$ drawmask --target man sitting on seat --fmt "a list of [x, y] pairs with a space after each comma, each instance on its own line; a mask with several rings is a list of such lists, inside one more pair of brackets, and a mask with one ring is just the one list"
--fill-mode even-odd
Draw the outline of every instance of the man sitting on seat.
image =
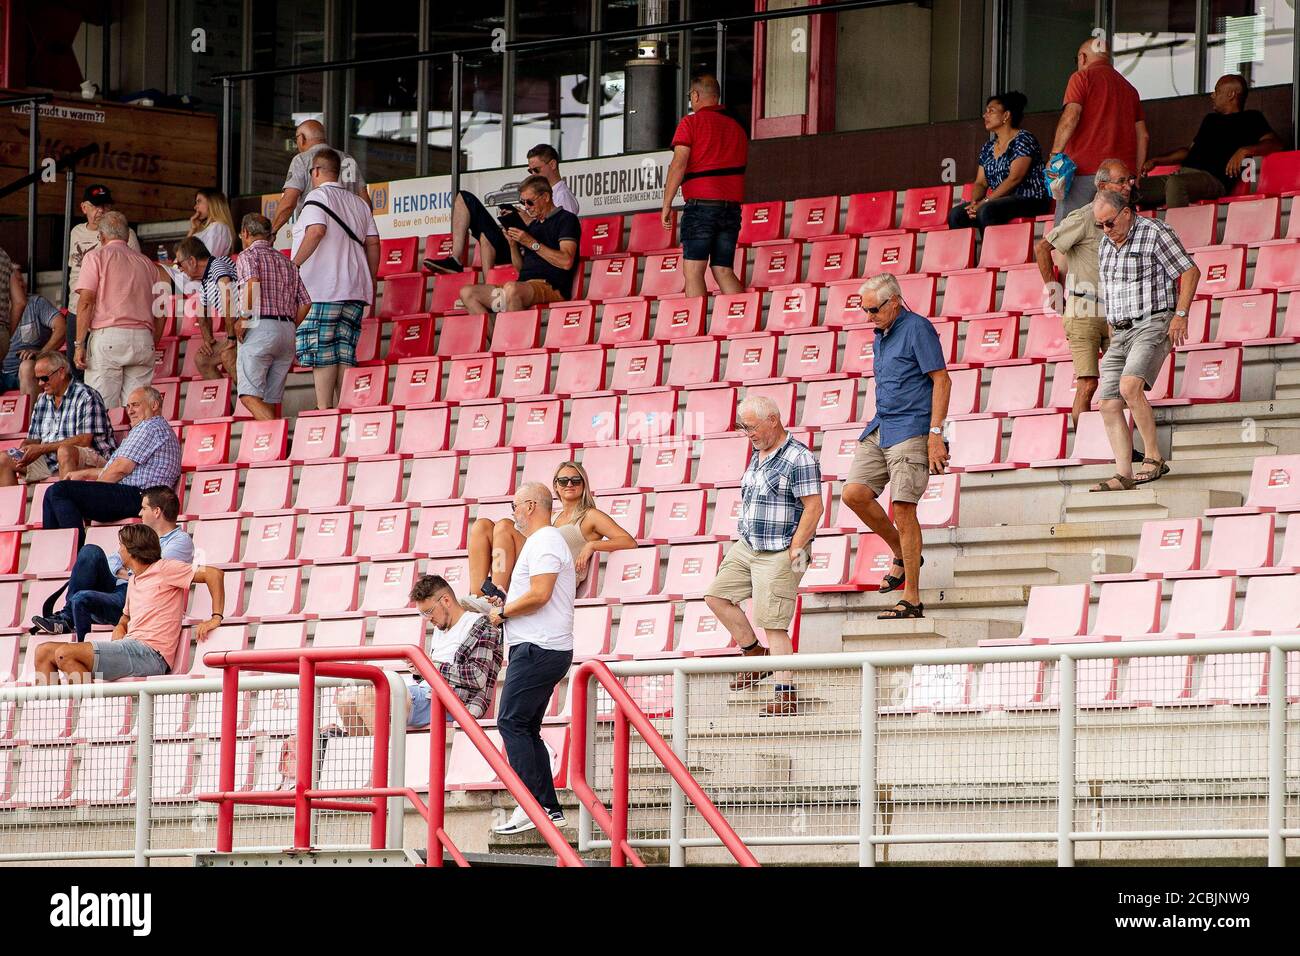
[[[103, 681], [114, 681], [128, 677], [146, 677], [169, 673], [175, 663], [182, 634], [182, 621], [192, 582], [201, 581], [208, 586], [213, 609], [225, 607], [223, 571], [215, 567], [194, 567], [188, 563], [162, 558], [159, 537], [153, 529], [141, 524], [124, 526], [119, 532], [119, 558], [131, 574], [124, 610], [110, 641], [73, 643], [48, 642], [38, 646], [35, 663], [38, 683], [53, 683], [55, 670], [67, 675], [70, 683], [88, 682], [96, 677]], [[217, 612], [196, 627], [196, 636], [202, 642], [221, 624], [223, 614]]]
[[505, 230], [512, 262], [518, 271], [518, 280], [499, 284], [477, 284], [462, 288], [461, 299], [469, 313], [474, 314], [519, 310], [566, 299], [571, 293], [582, 226], [576, 216], [553, 203], [551, 186], [543, 176], [532, 176], [523, 181], [520, 188], [520, 202], [533, 216], [526, 229], [510, 228]]
[[48, 351], [37, 357], [34, 367], [36, 384], [42, 393], [33, 410], [27, 439], [16, 451], [22, 454], [0, 454], [0, 486], [14, 486], [21, 477], [32, 483], [41, 481], [56, 473], [64, 475], [77, 469], [101, 466], [117, 446], [102, 397], [94, 388], [74, 379], [68, 359], [61, 353]]
[[[57, 634], [75, 632], [77, 641], [83, 641], [93, 624], [117, 624], [125, 603], [130, 574], [116, 551], [109, 555], [97, 545], [87, 544], [81, 548], [67, 585], [67, 596], [64, 608], [49, 616], [33, 616], [32, 622], [38, 633]], [[194, 557], [193, 542], [189, 534], [178, 526], [179, 498], [171, 487], [159, 485], [145, 489], [139, 516], [144, 525], [153, 529], [160, 539], [162, 558], [191, 564]]]

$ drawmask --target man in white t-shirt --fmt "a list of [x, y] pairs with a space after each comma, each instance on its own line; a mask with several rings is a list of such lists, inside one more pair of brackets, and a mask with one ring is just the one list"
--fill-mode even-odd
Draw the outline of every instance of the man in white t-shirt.
[[[427, 649], [428, 656], [473, 717], [482, 718], [489, 710], [496, 681], [502, 666], [503, 653], [501, 628], [491, 624], [485, 615], [466, 611], [460, 606], [450, 584], [439, 575], [423, 575], [415, 581], [409, 596], [425, 620], [433, 625]], [[374, 724], [374, 689], [371, 684], [340, 688], [335, 704], [347, 735], [371, 736]], [[407, 685], [407, 727], [413, 729], [428, 727], [431, 720], [431, 692], [427, 683], [416, 674], [405, 677]]]
[[[527, 482], [514, 494], [513, 519], [526, 540], [516, 559], [505, 602], [491, 611], [488, 619], [494, 624], [504, 623], [510, 662], [496, 719], [510, 765], [558, 827], [566, 825], [554, 785], [549, 754], [539, 732], [553, 690], [567, 674], [573, 658], [573, 628], [576, 591], [576, 573], [571, 552], [561, 532], [552, 526], [552, 491], [539, 482]], [[507, 823], [492, 829], [499, 834], [519, 833], [535, 827], [521, 808], [517, 808]]]
[[[443, 258], [422, 260], [426, 269], [440, 273], [453, 274], [465, 271], [468, 238], [472, 235], [480, 245], [480, 257], [484, 276], [496, 265], [510, 265], [511, 254], [507, 239], [494, 213], [488, 211], [481, 201], [468, 190], [460, 190], [453, 203], [451, 226], [451, 255]], [[559, 172], [559, 155], [552, 145], [542, 143], [527, 152], [527, 176], [544, 176], [551, 187], [552, 204], [577, 216], [580, 212], [578, 202]], [[515, 204], [514, 209], [527, 225], [534, 219], [530, 210], [525, 204]]]
[[298, 365], [312, 367], [318, 410], [335, 408], [341, 367], [356, 366], [356, 344], [360, 335], [362, 315], [367, 304], [373, 301], [380, 254], [380, 239], [370, 205], [338, 182], [342, 161], [338, 153], [328, 148], [315, 152], [309, 172], [316, 187], [304, 204], [293, 228], [292, 257], [312, 302], [306, 318], [296, 329], [295, 356]]

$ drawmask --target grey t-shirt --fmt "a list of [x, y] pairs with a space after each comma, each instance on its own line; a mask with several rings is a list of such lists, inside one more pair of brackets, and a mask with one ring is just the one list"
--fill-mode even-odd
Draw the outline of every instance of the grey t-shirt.
[[[311, 183], [310, 170], [312, 160], [316, 153], [323, 149], [330, 148], [328, 144], [320, 143], [314, 145], [304, 152], [300, 152], [292, 159], [283, 189], [293, 188], [301, 191], [294, 210], [295, 216], [300, 214], [309, 192], [314, 188]], [[338, 181], [369, 204], [369, 198], [365, 181], [354, 158], [341, 150], [337, 150], [343, 163]], [[353, 173], [349, 182], [349, 169]]]
[[11, 339], [10, 348], [0, 369], [5, 373], [16, 375], [19, 369], [22, 351], [40, 349], [48, 341], [54, 320], [58, 315], [58, 309], [42, 296], [34, 294], [28, 297], [26, 306]]

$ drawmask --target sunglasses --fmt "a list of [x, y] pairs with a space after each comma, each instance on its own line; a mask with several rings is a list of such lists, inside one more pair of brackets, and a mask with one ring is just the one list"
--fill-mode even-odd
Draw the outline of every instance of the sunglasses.
[[48, 375], [38, 376], [35, 379], [38, 384], [45, 384], [49, 383], [53, 376], [62, 370], [57, 370]]
[[1109, 231], [1113, 229], [1118, 221], [1118, 217], [1103, 221], [1099, 221], [1095, 223], [1096, 227], [1100, 230]]
[[583, 485], [583, 478], [579, 476], [567, 476], [565, 477], [559, 477], [555, 479], [555, 485], [562, 487], [569, 487]]
[[535, 204], [536, 200], [525, 199], [521, 198], [520, 202], [527, 207], [532, 208]]

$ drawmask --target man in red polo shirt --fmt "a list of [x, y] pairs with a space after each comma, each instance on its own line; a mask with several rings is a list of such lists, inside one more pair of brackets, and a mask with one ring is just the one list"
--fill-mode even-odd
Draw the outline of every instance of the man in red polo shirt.
[[744, 174], [747, 161], [748, 137], [740, 123], [725, 111], [720, 103], [720, 89], [715, 76], [703, 75], [693, 81], [690, 92], [691, 113], [681, 120], [672, 141], [674, 155], [669, 167], [661, 212], [665, 229], [671, 229], [672, 203], [680, 187], [687, 204], [680, 225], [686, 296], [706, 295], [705, 268], [710, 265], [722, 293], [739, 293], [743, 288], [733, 268], [741, 222], [740, 205], [744, 195]]

